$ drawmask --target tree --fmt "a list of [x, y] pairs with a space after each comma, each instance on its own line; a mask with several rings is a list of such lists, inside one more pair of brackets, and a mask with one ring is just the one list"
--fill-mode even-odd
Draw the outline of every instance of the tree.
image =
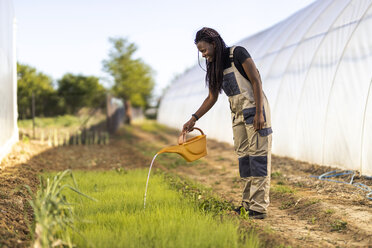
[[130, 43], [126, 39], [120, 38], [110, 38], [109, 40], [113, 46], [109, 53], [108, 59], [103, 61], [104, 70], [113, 76], [114, 84], [112, 90], [115, 96], [119, 97], [124, 99], [126, 108], [126, 118], [129, 124], [130, 123], [131, 117], [131, 105], [141, 107], [147, 107], [152, 94], [152, 91], [154, 87], [154, 82], [151, 68], [139, 59], [134, 59], [133, 56], [137, 49], [134, 43]]
[[56, 107], [61, 105], [56, 95], [56, 91], [54, 89], [52, 85], [52, 79], [48, 76], [38, 71], [34, 68], [28, 65], [17, 63], [17, 74], [18, 78], [17, 87], [17, 99], [19, 116], [23, 119], [32, 117], [32, 93], [35, 97], [35, 111], [37, 115], [42, 116], [46, 116], [53, 115], [56, 110]]
[[66, 111], [69, 114], [73, 114], [81, 108], [84, 107], [88, 107], [95, 108], [99, 107], [104, 103], [106, 95], [106, 91], [104, 87], [99, 83], [99, 78], [92, 76], [74, 75], [70, 73], [66, 73], [58, 82], [58, 87], [57, 91], [59, 96], [65, 101]]

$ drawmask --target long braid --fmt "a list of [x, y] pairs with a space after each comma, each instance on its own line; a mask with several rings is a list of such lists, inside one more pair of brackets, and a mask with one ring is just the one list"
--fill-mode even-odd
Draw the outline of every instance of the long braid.
[[197, 32], [195, 40], [194, 41], [196, 45], [199, 41], [204, 41], [208, 43], [215, 44], [215, 59], [213, 62], [209, 62], [206, 60], [207, 73], [206, 74], [206, 84], [212, 92], [216, 93], [220, 93], [222, 89], [223, 73], [223, 56], [224, 52], [227, 48], [225, 43], [217, 31], [211, 28], [204, 27]]

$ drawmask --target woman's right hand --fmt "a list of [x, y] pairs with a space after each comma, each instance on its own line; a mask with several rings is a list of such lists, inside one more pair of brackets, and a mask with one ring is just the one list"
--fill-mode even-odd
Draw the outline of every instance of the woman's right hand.
[[183, 129], [182, 132], [187, 132], [191, 131], [191, 130], [194, 126], [196, 121], [193, 116], [192, 118], [191, 116], [190, 120], [183, 125]]

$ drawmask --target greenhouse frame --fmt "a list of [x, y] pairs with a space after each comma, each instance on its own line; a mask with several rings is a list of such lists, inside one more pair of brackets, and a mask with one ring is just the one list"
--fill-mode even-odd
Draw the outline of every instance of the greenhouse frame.
[[15, 35], [16, 23], [12, 1], [6, 0], [0, 0], [0, 125], [1, 129], [0, 136], [0, 162], [10, 151], [13, 145], [18, 141], [17, 112], [17, 85], [16, 48], [15, 42], [16, 38]]

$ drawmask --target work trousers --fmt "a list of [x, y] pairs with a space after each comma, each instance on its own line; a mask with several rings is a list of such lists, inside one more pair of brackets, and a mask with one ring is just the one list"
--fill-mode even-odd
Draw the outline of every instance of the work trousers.
[[[253, 120], [255, 113], [255, 106], [254, 108], [246, 109], [232, 114], [233, 124], [234, 147], [239, 159], [239, 170], [241, 179], [244, 183], [244, 187], [242, 195], [242, 203], [245, 208], [262, 213], [267, 213], [267, 209], [269, 204], [270, 178], [271, 172], [271, 157], [272, 129], [265, 124], [263, 129], [256, 131], [253, 126]], [[265, 120], [269, 117], [270, 113], [269, 107], [266, 103], [264, 106], [264, 114]]]

